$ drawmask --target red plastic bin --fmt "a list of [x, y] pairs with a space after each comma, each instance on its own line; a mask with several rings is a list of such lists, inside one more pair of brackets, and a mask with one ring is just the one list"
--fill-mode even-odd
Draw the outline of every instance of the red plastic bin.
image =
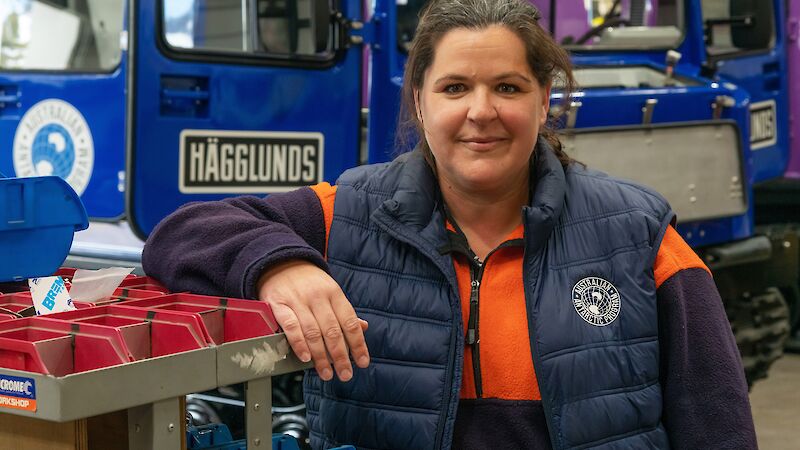
[[157, 310], [189, 312], [200, 316], [208, 342], [218, 345], [224, 343], [270, 335], [279, 331], [279, 327], [269, 306], [264, 302], [249, 300], [224, 298], [190, 294], [172, 294], [159, 297], [125, 302], [120, 305], [141, 308]]
[[72, 324], [43, 317], [31, 317], [0, 322], [0, 367], [52, 375], [58, 377], [66, 375], [134, 361], [117, 330], [90, 324]]
[[170, 294], [169, 290], [157, 280], [151, 277], [145, 276], [137, 276], [133, 277], [129, 277], [125, 279], [120, 283], [119, 288], [124, 288], [157, 291], [161, 292], [165, 294]]
[[66, 321], [72, 323], [98, 325], [118, 330], [134, 359], [139, 360], [203, 348], [207, 346], [201, 323], [198, 318], [190, 314], [183, 314], [167, 311], [148, 311], [144, 309], [126, 307], [119, 304], [114, 304], [52, 314], [47, 316], [52, 320]]
[[0, 312], [0, 322], [17, 318], [17, 316], [13, 314], [9, 314]]
[[[16, 313], [28, 316], [36, 315], [33, 309], [33, 304], [32, 297], [30, 292], [18, 292], [16, 293], [6, 294], [0, 295], [0, 308]], [[80, 309], [94, 306], [94, 304], [86, 302], [72, 301], [76, 308]]]
[[27, 281], [23, 282], [14, 282], [0, 283], [0, 291], [2, 294], [6, 294], [20, 292], [29, 292], [29, 287]]
[[143, 299], [162, 296], [164, 295], [164, 293], [157, 291], [127, 288], [117, 288], [112, 296], [103, 299], [97, 300], [93, 302], [95, 306], [117, 303], [124, 301]]
[[[73, 279], [75, 272], [79, 269], [68, 267], [61, 267], [52, 275], [57, 276], [61, 276], [63, 280], [67, 283], [71, 283], [72, 277]], [[128, 274], [125, 279], [136, 278], [137, 276], [133, 274]]]
[[70, 284], [74, 274], [77, 269], [71, 268], [62, 267], [57, 270], [52, 276], [60, 276], [65, 282], [65, 284]]

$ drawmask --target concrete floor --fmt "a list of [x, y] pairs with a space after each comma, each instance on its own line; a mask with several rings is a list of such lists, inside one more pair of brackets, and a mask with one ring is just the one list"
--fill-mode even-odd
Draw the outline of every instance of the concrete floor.
[[750, 399], [754, 418], [758, 442], [760, 450], [800, 450], [800, 354], [787, 354], [776, 362], [770, 370], [768, 378], [755, 383], [751, 391]]

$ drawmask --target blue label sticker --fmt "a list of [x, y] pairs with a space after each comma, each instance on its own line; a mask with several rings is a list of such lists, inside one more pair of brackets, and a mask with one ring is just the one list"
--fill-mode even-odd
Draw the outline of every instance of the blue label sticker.
[[31, 399], [35, 399], [36, 397], [35, 381], [33, 379], [0, 374], [0, 395], [5, 395]]
[[0, 374], [0, 408], [20, 409], [30, 411], [36, 411], [37, 406], [35, 381], [33, 379]]

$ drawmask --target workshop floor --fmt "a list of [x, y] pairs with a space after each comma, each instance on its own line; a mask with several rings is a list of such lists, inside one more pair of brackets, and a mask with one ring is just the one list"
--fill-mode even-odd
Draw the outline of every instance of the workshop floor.
[[755, 422], [758, 443], [761, 450], [800, 450], [800, 354], [787, 354], [775, 363], [770, 370], [768, 378], [755, 383], [751, 392], [751, 405]]

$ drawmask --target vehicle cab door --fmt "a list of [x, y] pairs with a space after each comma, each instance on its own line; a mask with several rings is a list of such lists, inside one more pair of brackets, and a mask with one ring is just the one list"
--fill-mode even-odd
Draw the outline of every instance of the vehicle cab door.
[[126, 47], [125, 19], [126, 9], [125, 0], [89, 0], [81, 1], [59, 0], [1, 0], [0, 5], [0, 151], [0, 175], [23, 177], [41, 175], [56, 175], [64, 178], [79, 195], [90, 217], [96, 219], [115, 219], [124, 214], [125, 117]]
[[727, 81], [745, 89], [751, 97], [749, 141], [753, 161], [751, 177], [754, 183], [782, 176], [790, 157], [789, 132], [789, 117], [786, 46], [784, 16], [785, 5], [783, 0], [702, 0], [701, 6], [704, 29], [708, 71], [722, 81]]
[[132, 46], [130, 148], [128, 167], [130, 171], [127, 208], [132, 228], [144, 238], [162, 218], [189, 201], [214, 200], [241, 194], [262, 195], [290, 190], [324, 181], [334, 182], [345, 169], [355, 166], [359, 160], [361, 85], [361, 46], [351, 45], [349, 31], [362, 14], [360, 0], [166, 0], [134, 3]]

